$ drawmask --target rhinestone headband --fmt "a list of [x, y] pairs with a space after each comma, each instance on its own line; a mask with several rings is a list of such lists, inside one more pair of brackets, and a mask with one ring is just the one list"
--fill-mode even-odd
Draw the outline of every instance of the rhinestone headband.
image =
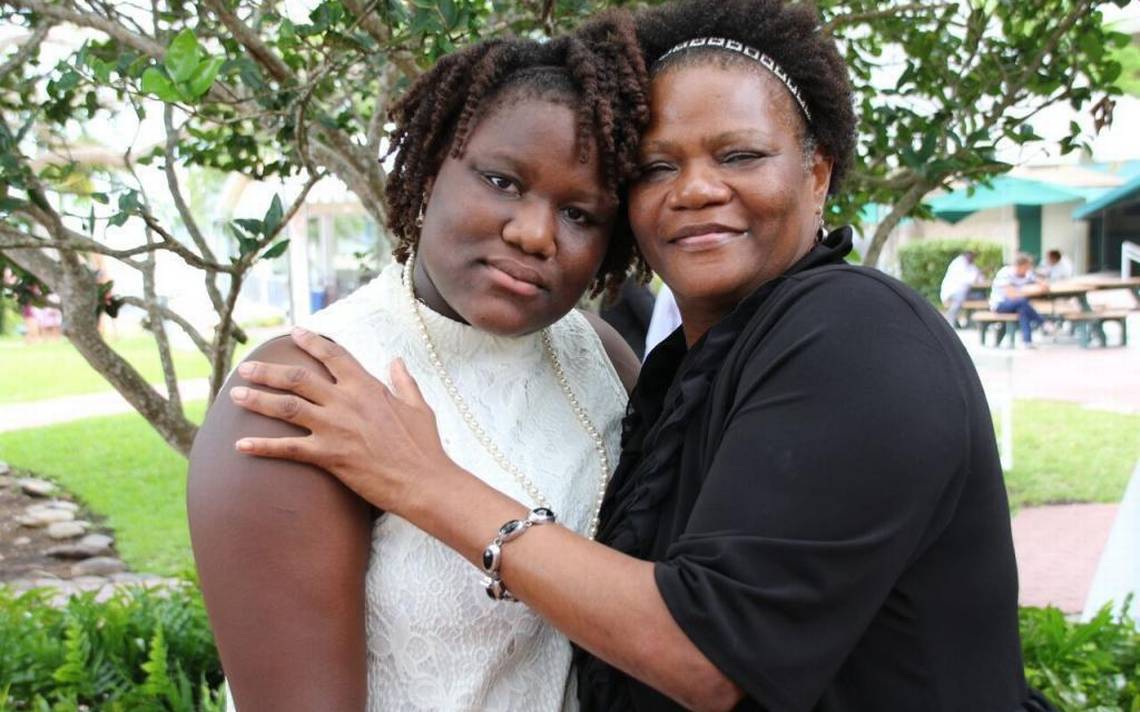
[[702, 37], [688, 40], [673, 47], [659, 58], [655, 64], [658, 65], [671, 55], [687, 49], [705, 47], [716, 48], [741, 54], [757, 62], [768, 70], [785, 85], [801, 109], [809, 124], [812, 119], [811, 114], [798, 86], [779, 65], [769, 56], [750, 46], [737, 41], [721, 37]]

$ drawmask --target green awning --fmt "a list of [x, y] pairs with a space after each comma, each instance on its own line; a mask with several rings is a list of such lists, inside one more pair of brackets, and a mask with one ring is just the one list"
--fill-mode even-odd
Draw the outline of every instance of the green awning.
[[1100, 212], [1132, 199], [1140, 196], [1140, 174], [1126, 183], [1101, 195], [1098, 199], [1093, 200], [1074, 213], [1073, 218], [1077, 220], [1086, 219]]
[[928, 201], [936, 217], [951, 223], [956, 223], [976, 212], [1012, 205], [1041, 205], [1070, 202], [1084, 201], [1087, 197], [1079, 190], [1012, 176], [999, 176], [988, 186], [980, 185], [959, 189], [936, 197]]

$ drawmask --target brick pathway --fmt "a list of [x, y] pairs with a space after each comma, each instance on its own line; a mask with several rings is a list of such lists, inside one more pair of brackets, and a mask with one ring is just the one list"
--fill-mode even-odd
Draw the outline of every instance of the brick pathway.
[[1013, 538], [1017, 556], [1020, 587], [1019, 601], [1022, 605], [1041, 606], [1053, 605], [1069, 615], [1083, 612], [1092, 581], [1118, 510], [1116, 504], [1075, 504], [1026, 508], [1021, 510], [1013, 520]]

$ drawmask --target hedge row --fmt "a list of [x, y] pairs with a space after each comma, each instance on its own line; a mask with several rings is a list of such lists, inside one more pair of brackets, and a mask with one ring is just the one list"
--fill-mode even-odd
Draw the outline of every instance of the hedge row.
[[950, 262], [964, 251], [972, 250], [976, 253], [975, 262], [988, 277], [992, 277], [1003, 264], [1002, 248], [991, 242], [972, 240], [923, 240], [902, 246], [899, 251], [901, 279], [937, 306], [941, 307], [940, 286]]

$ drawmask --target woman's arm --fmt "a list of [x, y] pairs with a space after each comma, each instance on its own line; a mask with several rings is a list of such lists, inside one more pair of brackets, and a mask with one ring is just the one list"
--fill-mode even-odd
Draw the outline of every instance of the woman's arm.
[[[396, 395], [364, 371], [344, 349], [313, 334], [301, 333], [294, 338], [324, 363], [336, 378], [337, 385], [311, 382], [293, 390], [298, 396], [268, 396], [248, 388], [230, 392], [243, 407], [292, 422], [314, 432], [311, 436], [276, 439], [246, 438], [237, 444], [250, 454], [315, 461], [330, 457], [325, 467], [366, 499], [409, 520], [478, 566], [483, 550], [503, 523], [526, 514], [526, 508], [455, 465], [442, 450], [432, 413], [401, 363], [392, 369]], [[504, 547], [502, 576], [512, 592], [578, 644], [692, 709], [728, 710], [741, 698], [742, 692], [685, 636], [667, 609], [654, 581], [654, 565], [609, 549], [561, 527], [537, 527]], [[255, 382], [282, 388], [290, 386], [285, 370], [262, 364], [244, 364], [245, 375]], [[374, 435], [386, 432], [382, 442]]]
[[[366, 698], [364, 576], [368, 560], [371, 518], [368, 504], [321, 469], [297, 462], [248, 458], [234, 451], [235, 437], [296, 435], [302, 432], [294, 426], [238, 408], [223, 393], [247, 382], [235, 373], [211, 409], [195, 441], [190, 460], [188, 507], [193, 547], [205, 599], [231, 692], [239, 710], [363, 710]], [[259, 347], [250, 358], [292, 367], [290, 375], [331, 380], [323, 366], [284, 338]]]

